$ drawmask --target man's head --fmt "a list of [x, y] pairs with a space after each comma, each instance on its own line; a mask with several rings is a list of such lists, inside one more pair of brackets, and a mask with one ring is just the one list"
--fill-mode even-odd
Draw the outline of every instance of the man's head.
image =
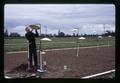
[[30, 32], [31, 31], [29, 27], [26, 27], [25, 30], [26, 32]]

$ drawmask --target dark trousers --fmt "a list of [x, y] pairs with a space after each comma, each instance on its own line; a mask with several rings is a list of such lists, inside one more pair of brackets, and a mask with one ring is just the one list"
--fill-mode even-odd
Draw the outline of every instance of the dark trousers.
[[30, 67], [34, 66], [33, 65], [32, 62], [34, 58], [34, 64], [36, 68], [38, 67], [37, 58], [37, 53], [36, 48], [30, 48], [29, 51], [29, 57]]

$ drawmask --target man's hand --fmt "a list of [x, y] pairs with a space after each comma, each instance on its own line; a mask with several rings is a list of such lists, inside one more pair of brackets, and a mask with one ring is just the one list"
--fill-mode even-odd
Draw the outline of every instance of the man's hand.
[[37, 28], [35, 28], [35, 31], [37, 31]]

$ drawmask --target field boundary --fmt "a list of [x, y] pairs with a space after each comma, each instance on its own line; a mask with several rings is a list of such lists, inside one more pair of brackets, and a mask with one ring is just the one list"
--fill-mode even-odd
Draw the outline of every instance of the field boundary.
[[[91, 48], [104, 47], [113, 46], [111, 45], [102, 45], [100, 46], [95, 46], [83, 47], [79, 47], [79, 49]], [[66, 50], [73, 49], [77, 49], [77, 47], [73, 48], [64, 48], [56, 49], [52, 49], [45, 50], [43, 51], [48, 51], [61, 50]], [[15, 52], [5, 52], [6, 54], [19, 53], [25, 53], [29, 51], [17, 51]], [[37, 51], [38, 51], [38, 50], [37, 49]]]
[[99, 76], [106, 74], [111, 73], [115, 71], [115, 69], [114, 69], [112, 70], [111, 70], [104, 72], [91, 75], [83, 77], [81, 78], [84, 79], [91, 78]]

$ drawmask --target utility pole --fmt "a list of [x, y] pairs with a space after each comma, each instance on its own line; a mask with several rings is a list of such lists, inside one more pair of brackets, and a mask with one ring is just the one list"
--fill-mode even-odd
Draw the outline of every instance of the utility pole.
[[104, 32], [104, 38], [105, 36], [105, 24], [103, 24]]
[[[77, 28], [75, 27], [73, 31], [76, 32], [77, 40], [76, 39], [77, 43], [77, 58], [79, 54], [79, 28]], [[77, 37], [77, 35], [78, 35], [78, 36]]]
[[79, 28], [77, 28], [78, 30], [78, 34], [77, 32], [78, 36], [77, 41], [78, 46], [77, 55], [78, 58], [79, 54]]
[[44, 26], [45, 30], [45, 36], [47, 36], [47, 28], [48, 27]]

